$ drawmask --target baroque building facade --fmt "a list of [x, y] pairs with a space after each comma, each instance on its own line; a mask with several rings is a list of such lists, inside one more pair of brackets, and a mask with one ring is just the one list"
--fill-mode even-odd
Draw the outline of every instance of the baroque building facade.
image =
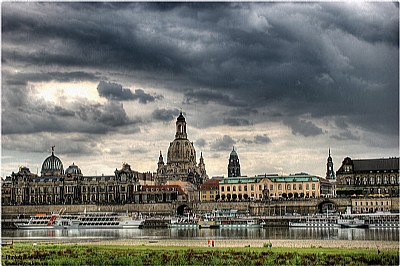
[[376, 196], [399, 196], [399, 186], [400, 182], [399, 169], [399, 158], [367, 159], [358, 159], [354, 160], [347, 156], [343, 161], [341, 166], [336, 173], [336, 194], [339, 196], [375, 197]]
[[138, 193], [141, 189], [141, 184], [154, 184], [152, 173], [140, 173], [131, 169], [129, 164], [124, 163], [122, 169], [116, 169], [114, 175], [90, 176], [84, 176], [78, 166], [73, 163], [64, 171], [63, 163], [58, 157], [54, 155], [54, 147], [52, 147], [52, 154], [44, 160], [41, 170], [41, 176], [31, 173], [28, 167], [21, 167], [17, 173], [13, 173], [2, 182], [2, 205], [30, 205], [53, 204], [112, 204], [139, 203]]
[[177, 180], [186, 181], [194, 184], [198, 187], [208, 178], [205, 167], [204, 159], [201, 152], [199, 162], [197, 165], [196, 156], [196, 151], [193, 144], [187, 137], [187, 125], [186, 120], [181, 111], [176, 121], [176, 130], [175, 139], [170, 144], [167, 154], [167, 161], [165, 164], [161, 151], [157, 165], [156, 180], [158, 184], [165, 184], [169, 181]]

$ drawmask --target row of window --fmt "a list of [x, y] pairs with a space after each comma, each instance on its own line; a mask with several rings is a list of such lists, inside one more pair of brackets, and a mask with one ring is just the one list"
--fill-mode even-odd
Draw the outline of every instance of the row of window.
[[382, 184], [387, 185], [391, 185], [389, 184], [395, 185], [400, 183], [400, 176], [396, 177], [395, 175], [390, 176], [390, 177], [385, 175], [383, 178], [379, 175], [378, 176], [374, 176], [366, 177], [367, 176], [361, 177], [349, 177], [341, 178], [340, 181], [341, 184], [352, 185], [378, 185]]
[[[370, 202], [364, 202], [364, 206], [374, 206], [374, 202], [372, 201]], [[382, 205], [381, 206], [385, 205], [384, 202], [385, 201], [380, 201], [380, 203], [376, 201], [375, 203], [375, 207], [376, 206]], [[355, 205], [356, 206], [363, 206], [363, 202], [361, 201], [362, 202], [357, 202], [356, 200]], [[389, 205], [389, 203], [390, 202], [386, 201], [386, 205]]]
[[[286, 184], [286, 190], [298, 190], [302, 191], [303, 189], [303, 184]], [[242, 191], [242, 186], [238, 186], [238, 188], [235, 187], [237, 186], [232, 186], [232, 191]], [[277, 186], [278, 190], [283, 190], [283, 186], [282, 184], [278, 184]], [[305, 188], [306, 190], [310, 190], [310, 184], [306, 183], [308, 184], [305, 184]], [[314, 190], [316, 189], [316, 185], [314, 182], [311, 186], [312, 190]], [[226, 186], [226, 191], [229, 192], [231, 191], [231, 186]], [[247, 185], [244, 185], [243, 187], [243, 191], [247, 191], [248, 189]], [[272, 191], [274, 190], [274, 186], [272, 183], [270, 186], [270, 191]], [[221, 191], [224, 192], [225, 190], [225, 186], [221, 186]], [[251, 191], [254, 191], [254, 185], [251, 185]], [[262, 185], [259, 185], [259, 189], [261, 192], [262, 188]], [[267, 189], [267, 185], [265, 185], [264, 188], [265, 191]]]

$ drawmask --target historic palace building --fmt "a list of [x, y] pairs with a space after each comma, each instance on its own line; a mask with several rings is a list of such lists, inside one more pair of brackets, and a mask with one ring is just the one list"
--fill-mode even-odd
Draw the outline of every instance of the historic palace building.
[[399, 169], [399, 158], [369, 159], [361, 159], [353, 160], [347, 156], [343, 161], [341, 166], [336, 173], [336, 192], [338, 196], [369, 197], [399, 196], [399, 186], [400, 182]]
[[317, 198], [321, 196], [321, 178], [304, 173], [303, 173], [286, 176], [272, 175], [260, 175], [253, 177], [231, 177], [222, 179], [219, 183], [219, 199], [223, 201], [263, 201], [261, 200], [312, 198]]
[[64, 170], [63, 163], [58, 157], [54, 155], [54, 147], [53, 145], [51, 155], [45, 159], [42, 165], [41, 172], [41, 176], [31, 173], [28, 167], [21, 167], [17, 173], [13, 173], [4, 180], [2, 184], [2, 205], [29, 205], [52, 204], [119, 204], [141, 202], [142, 198], [138, 191], [141, 191], [141, 184], [154, 184], [153, 175], [150, 173], [140, 173], [131, 169], [130, 165], [125, 163], [120, 170], [116, 169], [114, 175], [106, 176], [84, 176], [77, 165], [73, 164]]
[[161, 150], [157, 166], [156, 180], [158, 184], [165, 184], [169, 181], [176, 180], [186, 181], [194, 184], [199, 187], [208, 177], [206, 173], [204, 160], [201, 153], [200, 159], [198, 165], [196, 159], [196, 151], [193, 144], [187, 137], [186, 121], [181, 112], [176, 121], [176, 129], [175, 140], [169, 145], [167, 156], [167, 162], [165, 165]]

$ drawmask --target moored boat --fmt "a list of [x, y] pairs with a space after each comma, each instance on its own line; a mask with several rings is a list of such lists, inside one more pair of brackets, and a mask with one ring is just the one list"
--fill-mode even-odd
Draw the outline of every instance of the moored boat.
[[78, 214], [53, 214], [49, 215], [45, 214], [39, 214], [32, 216], [27, 223], [15, 223], [15, 226], [19, 229], [93, 229], [110, 229], [138, 228], [143, 224], [144, 220], [140, 218], [134, 219], [126, 214], [125, 215], [112, 212], [86, 212]]
[[340, 227], [336, 216], [311, 216], [307, 217], [298, 219], [300, 220], [294, 221], [290, 221], [289, 224], [290, 227], [303, 227], [324, 228], [331, 228]]
[[344, 217], [338, 219], [338, 224], [342, 227], [350, 228], [354, 228], [367, 227], [364, 220], [356, 217]]

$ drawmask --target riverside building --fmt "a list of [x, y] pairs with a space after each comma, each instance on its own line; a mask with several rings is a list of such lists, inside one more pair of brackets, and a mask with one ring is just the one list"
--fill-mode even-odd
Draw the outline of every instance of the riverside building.
[[400, 182], [399, 169], [399, 158], [367, 159], [359, 159], [353, 160], [349, 157], [345, 157], [341, 166], [336, 173], [336, 192], [338, 196], [369, 197], [388, 197], [399, 196], [399, 186]]

